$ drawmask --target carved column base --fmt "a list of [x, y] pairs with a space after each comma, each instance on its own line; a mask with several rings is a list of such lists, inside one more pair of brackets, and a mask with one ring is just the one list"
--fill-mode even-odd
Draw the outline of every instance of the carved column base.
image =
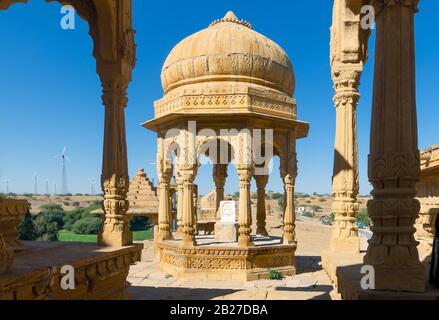
[[338, 197], [336, 196], [332, 207], [335, 217], [335, 221], [332, 232], [331, 243], [331, 250], [335, 252], [360, 253], [360, 239], [358, 235], [358, 229], [356, 225], [356, 215], [359, 209], [359, 205], [356, 200], [346, 197]]
[[183, 234], [183, 226], [179, 225], [177, 226], [176, 235], [181, 237]]
[[238, 238], [238, 246], [241, 247], [251, 247], [255, 245], [253, 243], [251, 237], [252, 236], [248, 235], [240, 234]]
[[[181, 246], [184, 247], [195, 247], [197, 244], [197, 242], [195, 238], [194, 231], [189, 231], [184, 233], [183, 232], [183, 237], [181, 242]], [[189, 233], [192, 233], [192, 235], [189, 235]]]
[[418, 265], [402, 267], [386, 266], [374, 266], [375, 274], [375, 289], [378, 290], [401, 291], [414, 292], [425, 292], [426, 288], [425, 270], [423, 265], [419, 263]]
[[283, 236], [283, 244], [296, 244], [295, 236], [293, 232], [285, 232]]
[[98, 236], [98, 244], [104, 246], [118, 247], [130, 245], [132, 244], [132, 233], [129, 227], [129, 222], [124, 222], [122, 223], [110, 221], [112, 222], [104, 222], [102, 232]]
[[172, 240], [174, 239], [172, 234], [170, 230], [162, 230], [159, 226], [159, 231], [157, 236], [157, 240], [159, 241]]

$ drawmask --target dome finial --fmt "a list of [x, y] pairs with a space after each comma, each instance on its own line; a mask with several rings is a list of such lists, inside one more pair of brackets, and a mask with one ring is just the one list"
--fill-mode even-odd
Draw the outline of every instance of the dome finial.
[[252, 25], [249, 23], [243, 20], [239, 20], [233, 11], [228, 11], [225, 16], [221, 19], [216, 20], [209, 25], [209, 27], [212, 27], [220, 23], [229, 22], [236, 23], [247, 27], [251, 29], [252, 29]]
[[238, 21], [238, 19], [234, 13], [233, 11], [228, 11], [224, 17], [223, 20], [229, 21], [232, 22], [232, 21], [234, 22]]

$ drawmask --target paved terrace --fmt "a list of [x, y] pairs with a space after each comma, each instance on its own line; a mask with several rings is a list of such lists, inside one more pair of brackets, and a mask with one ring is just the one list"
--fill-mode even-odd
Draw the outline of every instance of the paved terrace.
[[[255, 300], [324, 300], [337, 299], [336, 295], [332, 294], [333, 287], [328, 277], [321, 267], [320, 260], [320, 251], [329, 248], [331, 228], [326, 226], [305, 222], [298, 221], [296, 229], [298, 241], [297, 260], [297, 275], [293, 277], [288, 277], [281, 281], [267, 280], [261, 280], [249, 282], [235, 281], [197, 281], [182, 279], [178, 279], [160, 271], [157, 260], [154, 256], [152, 243], [149, 241], [145, 242], [145, 249], [143, 253], [142, 261], [131, 267], [128, 281], [132, 284], [128, 291], [131, 299], [140, 300]], [[280, 227], [273, 221], [267, 221], [270, 232], [273, 236], [280, 236], [282, 232]]]

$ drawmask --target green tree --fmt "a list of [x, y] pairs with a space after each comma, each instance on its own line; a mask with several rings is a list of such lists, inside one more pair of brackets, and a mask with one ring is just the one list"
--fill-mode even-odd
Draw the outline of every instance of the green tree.
[[73, 224], [77, 221], [81, 219], [82, 215], [82, 211], [81, 209], [77, 209], [75, 210], [66, 212], [66, 213], [64, 216], [64, 229], [70, 231], [71, 231]]
[[58, 223], [54, 219], [54, 215], [50, 214], [41, 213], [35, 218], [34, 223], [36, 235], [36, 240], [41, 241], [57, 241], [58, 237], [57, 235], [59, 230]]
[[101, 218], [95, 217], [89, 217], [82, 219], [75, 222], [72, 227], [72, 231], [75, 233], [80, 234], [98, 234], [101, 228], [102, 222]]
[[142, 231], [147, 229], [148, 223], [148, 217], [136, 216], [130, 220], [130, 227], [131, 231]]
[[24, 219], [22, 223], [18, 226], [18, 232], [20, 241], [21, 240], [28, 241], [32, 241], [36, 240], [37, 236], [32, 215], [28, 212], [24, 215]]

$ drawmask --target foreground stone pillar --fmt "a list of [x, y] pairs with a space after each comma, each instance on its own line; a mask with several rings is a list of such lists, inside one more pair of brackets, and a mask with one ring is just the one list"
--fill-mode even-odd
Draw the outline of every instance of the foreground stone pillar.
[[364, 260], [365, 264], [374, 266], [375, 272], [375, 286], [377, 290], [389, 290], [419, 292], [424, 292], [426, 287], [425, 271], [419, 260], [417, 248], [418, 243], [414, 239], [414, 224], [420, 209], [419, 201], [415, 199], [415, 183], [419, 180], [420, 170], [420, 162], [418, 146], [416, 108], [415, 83], [414, 14], [417, 9], [418, 0], [395, 1], [391, 0], [375, 0], [377, 19], [376, 24], [377, 32], [374, 87], [369, 165], [369, 179], [373, 186], [373, 200], [369, 201], [368, 208], [373, 224], [373, 234]]
[[195, 230], [194, 226], [195, 222], [195, 216], [193, 200], [194, 200], [194, 184], [195, 174], [194, 169], [184, 169], [179, 172], [181, 172], [181, 176], [183, 180], [183, 203], [182, 226], [182, 246], [196, 246], [195, 234]]
[[256, 234], [262, 236], [268, 236], [268, 233], [266, 229], [266, 209], [265, 198], [266, 194], [265, 189], [268, 182], [268, 175], [255, 175], [255, 178], [257, 186], [257, 227]]
[[221, 201], [224, 201], [225, 193], [224, 189], [227, 176], [227, 169], [228, 165], [220, 164], [216, 164], [214, 165], [213, 176], [215, 184], [216, 198], [215, 196], [216, 206], [216, 219], [218, 222], [221, 218], [219, 209]]
[[358, 152], [356, 118], [356, 110], [358, 101], [360, 97], [358, 90], [359, 81], [361, 74], [361, 68], [340, 67], [333, 69], [333, 77], [335, 92], [334, 102], [336, 107], [336, 128], [334, 161], [333, 182], [333, 201], [332, 210], [335, 216], [335, 222], [332, 233], [331, 244], [331, 249], [336, 252], [346, 252], [359, 253], [360, 249], [360, 242], [356, 225], [356, 217], [359, 207], [357, 200], [357, 196], [359, 191], [358, 172]]
[[159, 184], [158, 188], [159, 198], [159, 233], [157, 238], [160, 241], [173, 239], [171, 228], [171, 217], [170, 210], [171, 212], [170, 201], [171, 194], [170, 191], [170, 175], [166, 174], [162, 174]]
[[252, 230], [251, 226], [252, 224], [251, 204], [250, 191], [250, 185], [253, 174], [253, 169], [248, 167], [242, 168], [237, 167], [237, 170], [239, 178], [240, 189], [239, 198], [239, 205], [238, 220], [239, 230], [238, 245], [242, 247], [252, 246], [251, 234]]
[[129, 223], [127, 194], [129, 186], [127, 159], [125, 125], [125, 108], [127, 104], [127, 99], [126, 95], [127, 83], [120, 82], [118, 79], [108, 79], [101, 74], [103, 90], [103, 102], [105, 106], [105, 120], [104, 139], [103, 166], [101, 180], [102, 188], [104, 192], [104, 200], [103, 207], [105, 214], [102, 229], [98, 236], [98, 242], [100, 245], [115, 246], [125, 246], [132, 244], [132, 234], [129, 227]]

